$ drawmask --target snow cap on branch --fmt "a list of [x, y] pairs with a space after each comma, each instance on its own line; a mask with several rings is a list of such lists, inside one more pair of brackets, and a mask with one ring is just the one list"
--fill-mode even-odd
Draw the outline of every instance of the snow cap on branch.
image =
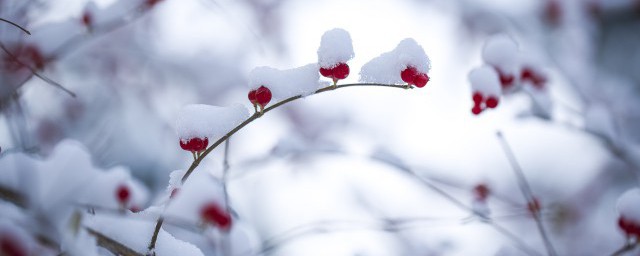
[[193, 138], [208, 138], [214, 141], [220, 138], [225, 134], [248, 118], [249, 116], [248, 110], [243, 106], [238, 104], [228, 107], [223, 107], [200, 104], [192, 104], [184, 107], [179, 111], [176, 126], [176, 130], [178, 137], [182, 140], [187, 140]]
[[484, 62], [499, 69], [503, 72], [515, 74], [519, 67], [519, 51], [516, 42], [507, 35], [499, 34], [500, 35], [495, 35], [488, 39], [485, 44], [482, 53], [482, 58]]
[[326, 32], [325, 32], [321, 38], [320, 46], [317, 52], [318, 56], [318, 63], [321, 68], [332, 68], [341, 63], [345, 63], [350, 60], [355, 56], [350, 35], [346, 30], [339, 28], [335, 28]]
[[412, 38], [408, 38], [401, 41], [395, 49], [389, 52], [384, 53], [365, 64], [363, 66], [360, 72], [360, 82], [399, 84], [404, 83], [400, 75], [402, 71], [409, 67], [414, 67], [418, 72], [426, 74], [428, 73], [431, 67], [431, 63], [423, 48]]
[[319, 67], [315, 63], [292, 69], [281, 70], [265, 66], [256, 68], [251, 71], [249, 86], [251, 90], [264, 86], [270, 89], [273, 98], [277, 100], [281, 100], [298, 95], [306, 96], [314, 93], [320, 86], [318, 68]]
[[634, 188], [627, 191], [620, 196], [617, 202], [617, 209], [619, 213], [625, 220], [633, 222], [636, 225], [640, 226], [640, 188]]

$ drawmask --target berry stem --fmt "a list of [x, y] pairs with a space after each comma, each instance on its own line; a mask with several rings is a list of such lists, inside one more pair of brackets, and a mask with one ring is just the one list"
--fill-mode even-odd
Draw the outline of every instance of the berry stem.
[[623, 247], [617, 250], [610, 255], [613, 256], [621, 256], [625, 254], [627, 252], [629, 252], [635, 249], [639, 245], [640, 241], [638, 241], [632, 242], [631, 240], [627, 240], [627, 241]]

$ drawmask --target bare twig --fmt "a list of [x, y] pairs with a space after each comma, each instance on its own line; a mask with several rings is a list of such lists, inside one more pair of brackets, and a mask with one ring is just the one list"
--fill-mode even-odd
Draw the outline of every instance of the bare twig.
[[76, 97], [76, 94], [71, 91], [60, 84], [41, 74], [40, 73], [37, 69], [26, 64], [19, 60], [19, 58], [12, 53], [6, 48], [4, 44], [0, 43], [0, 47], [6, 54], [10, 56], [11, 59], [20, 65], [25, 67], [30, 70], [32, 74], [49, 84], [59, 89], [60, 89], [68, 94], [73, 97]]
[[86, 227], [87, 232], [95, 237], [99, 246], [104, 248], [108, 250], [116, 255], [129, 256], [145, 256], [141, 254], [130, 248], [97, 231], [90, 228]]
[[3, 21], [12, 25], [16, 27], [26, 33], [26, 34], [31, 35], [31, 34], [28, 30], [21, 26], [11, 21], [7, 20], [3, 18], [0, 18], [0, 21]]
[[615, 251], [615, 252], [610, 255], [613, 256], [621, 256], [628, 252], [629, 252], [635, 249], [639, 245], [638, 241], [634, 242], [632, 242], [628, 241], [623, 247]]
[[[497, 130], [496, 135], [509, 162], [517, 178], [518, 185], [522, 192], [527, 204], [531, 204], [536, 200], [533, 195], [531, 188], [522, 169], [517, 160], [511, 148], [501, 132]], [[539, 209], [533, 209], [531, 212], [534, 220], [541, 236], [543, 240], [549, 256], [553, 256], [557, 255], [557, 254], [542, 222], [542, 217]]]

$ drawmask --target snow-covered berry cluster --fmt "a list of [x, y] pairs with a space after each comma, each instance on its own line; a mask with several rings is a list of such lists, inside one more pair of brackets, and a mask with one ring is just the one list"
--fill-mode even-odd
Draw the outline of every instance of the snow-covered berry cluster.
[[547, 115], [550, 107], [548, 100], [545, 100], [546, 94], [546, 90], [547, 76], [533, 56], [522, 53], [518, 48], [517, 44], [509, 37], [505, 35], [496, 35], [487, 40], [482, 52], [483, 66], [472, 69], [469, 74], [473, 104], [472, 113], [478, 115], [488, 108], [496, 108], [500, 101], [500, 97], [515, 93], [521, 90], [527, 90], [532, 96], [538, 112], [542, 111], [547, 113], [537, 113]]

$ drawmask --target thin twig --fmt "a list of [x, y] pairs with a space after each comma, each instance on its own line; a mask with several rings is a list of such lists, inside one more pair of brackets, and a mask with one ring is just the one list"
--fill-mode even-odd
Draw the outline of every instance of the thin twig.
[[129, 256], [145, 256], [111, 238], [97, 231], [87, 227], [85, 228], [92, 236], [96, 237], [97, 242], [98, 246], [102, 247], [108, 250], [116, 255]]
[[6, 54], [10, 56], [11, 59], [20, 65], [25, 67], [30, 70], [32, 74], [49, 84], [60, 89], [65, 92], [71, 96], [75, 98], [76, 94], [63, 86], [60, 84], [41, 74], [39, 72], [36, 68], [31, 67], [31, 66], [26, 64], [19, 60], [19, 58], [12, 53], [6, 48], [4, 44], [0, 43], [0, 47]]
[[[531, 188], [522, 169], [517, 160], [511, 148], [501, 132], [497, 130], [496, 135], [509, 162], [517, 178], [517, 182], [520, 189], [528, 205], [535, 200]], [[557, 255], [557, 254], [542, 222], [540, 211], [536, 209], [532, 211], [533, 218], [536, 223], [537, 228], [543, 240], [549, 256], [553, 256]]]
[[164, 221], [164, 219], [162, 216], [158, 218], [150, 243], [148, 247], [149, 254], [150, 253], [152, 253], [154, 251], [159, 233]]
[[225, 141], [225, 144], [223, 162], [222, 184], [225, 203], [227, 211], [230, 212], [232, 208], [231, 209], [230, 204], [227, 185], [228, 171], [230, 167], [228, 160], [229, 151], [230, 137]]
[[21, 26], [11, 21], [7, 20], [3, 18], [0, 18], [0, 21], [3, 21], [12, 25], [18, 28], [24, 32], [29, 35], [31, 35], [31, 34], [28, 30]]
[[623, 247], [617, 250], [613, 253], [612, 252], [611, 256], [621, 256], [624, 254], [633, 250], [637, 247], [639, 243], [636, 241], [635, 243], [631, 242], [627, 242]]
[[[182, 178], [182, 183], [184, 183], [199, 164], [207, 155], [228, 138], [234, 134], [245, 126], [252, 122], [266, 113], [280, 106], [292, 101], [303, 98], [302, 94], [285, 99], [269, 107], [264, 109], [260, 114], [256, 113], [237, 126], [219, 139], [203, 152], [197, 160], [193, 162], [185, 174]], [[383, 84], [377, 83], [355, 83], [353, 84], [346, 84], [322, 88], [310, 95], [312, 95], [347, 87], [364, 86], [375, 86], [392, 88], [407, 89], [406, 85]]]

